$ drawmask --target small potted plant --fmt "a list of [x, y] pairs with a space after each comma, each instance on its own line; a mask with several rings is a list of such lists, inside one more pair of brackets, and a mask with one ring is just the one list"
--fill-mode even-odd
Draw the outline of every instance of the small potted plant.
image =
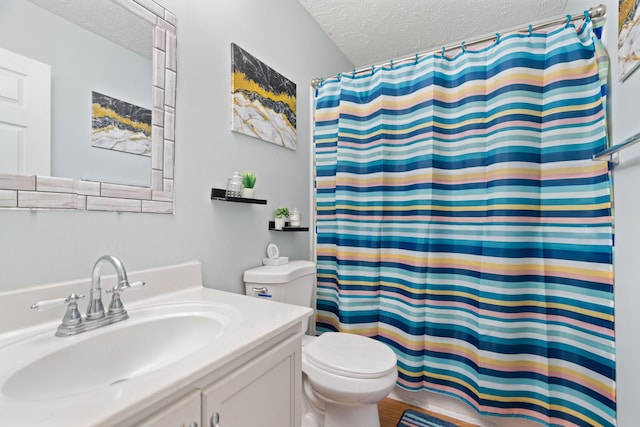
[[242, 197], [247, 198], [254, 198], [255, 192], [255, 185], [257, 177], [255, 173], [249, 172], [245, 172], [242, 177], [243, 186], [242, 193]]
[[275, 229], [281, 230], [284, 227], [286, 220], [289, 216], [289, 211], [287, 207], [283, 206], [279, 206], [276, 210], [275, 215]]

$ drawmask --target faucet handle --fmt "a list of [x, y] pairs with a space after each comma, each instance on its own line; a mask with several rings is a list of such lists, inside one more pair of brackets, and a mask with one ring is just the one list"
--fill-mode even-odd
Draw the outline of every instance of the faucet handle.
[[78, 310], [77, 303], [79, 300], [84, 298], [84, 295], [77, 295], [73, 293], [68, 296], [69, 297], [55, 299], [45, 300], [34, 303], [31, 307], [31, 309], [36, 311], [49, 309], [60, 305], [67, 304], [67, 309], [63, 317], [62, 322], [57, 329], [55, 335], [61, 337], [71, 335], [77, 331], [82, 329], [83, 323], [82, 317]]
[[140, 281], [136, 281], [125, 286], [121, 286], [121, 284], [120, 283], [115, 286], [112, 288], [106, 290], [107, 293], [117, 293], [122, 292], [129, 289], [142, 287], [147, 283]]
[[37, 311], [42, 310], [46, 310], [58, 306], [65, 304], [78, 303], [76, 302], [85, 297], [85, 295], [76, 295], [74, 292], [65, 298], [52, 299], [39, 301], [35, 303], [30, 306], [31, 310]]
[[106, 293], [113, 293], [112, 298], [108, 310], [108, 315], [119, 320], [126, 319], [128, 315], [121, 301], [120, 296], [120, 292], [133, 288], [139, 288], [145, 285], [146, 282], [139, 281], [129, 284], [127, 282], [127, 286], [121, 286], [121, 283], [110, 289], [107, 289]]

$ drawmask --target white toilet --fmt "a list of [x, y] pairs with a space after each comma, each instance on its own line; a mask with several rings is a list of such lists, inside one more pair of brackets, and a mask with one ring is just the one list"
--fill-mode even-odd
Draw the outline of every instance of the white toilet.
[[[327, 332], [318, 337], [308, 336], [303, 337], [302, 363], [304, 404], [302, 427], [379, 427], [377, 403], [391, 392], [397, 379], [396, 356], [389, 347], [371, 338], [345, 333]], [[244, 276], [246, 295], [262, 297], [286, 303], [311, 307], [315, 281], [316, 265], [311, 261], [292, 261], [286, 264], [275, 266], [263, 266], [245, 271]]]

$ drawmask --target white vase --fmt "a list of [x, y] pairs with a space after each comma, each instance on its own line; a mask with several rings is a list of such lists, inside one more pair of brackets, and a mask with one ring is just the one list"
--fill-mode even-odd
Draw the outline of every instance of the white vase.
[[276, 216], [275, 221], [275, 229], [280, 230], [284, 227], [286, 218], [282, 217], [283, 218], [277, 218]]
[[245, 198], [254, 198], [255, 194], [255, 188], [243, 188], [241, 192], [242, 197]]

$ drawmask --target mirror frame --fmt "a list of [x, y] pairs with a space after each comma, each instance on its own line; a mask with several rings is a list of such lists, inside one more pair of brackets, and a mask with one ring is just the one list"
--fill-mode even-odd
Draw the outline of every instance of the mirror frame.
[[52, 209], [174, 214], [174, 164], [175, 142], [175, 117], [177, 66], [176, 47], [177, 49], [176, 16], [152, 0], [111, 0], [153, 25], [152, 82], [152, 141], [151, 164], [151, 188], [58, 177], [0, 174], [0, 209]]

